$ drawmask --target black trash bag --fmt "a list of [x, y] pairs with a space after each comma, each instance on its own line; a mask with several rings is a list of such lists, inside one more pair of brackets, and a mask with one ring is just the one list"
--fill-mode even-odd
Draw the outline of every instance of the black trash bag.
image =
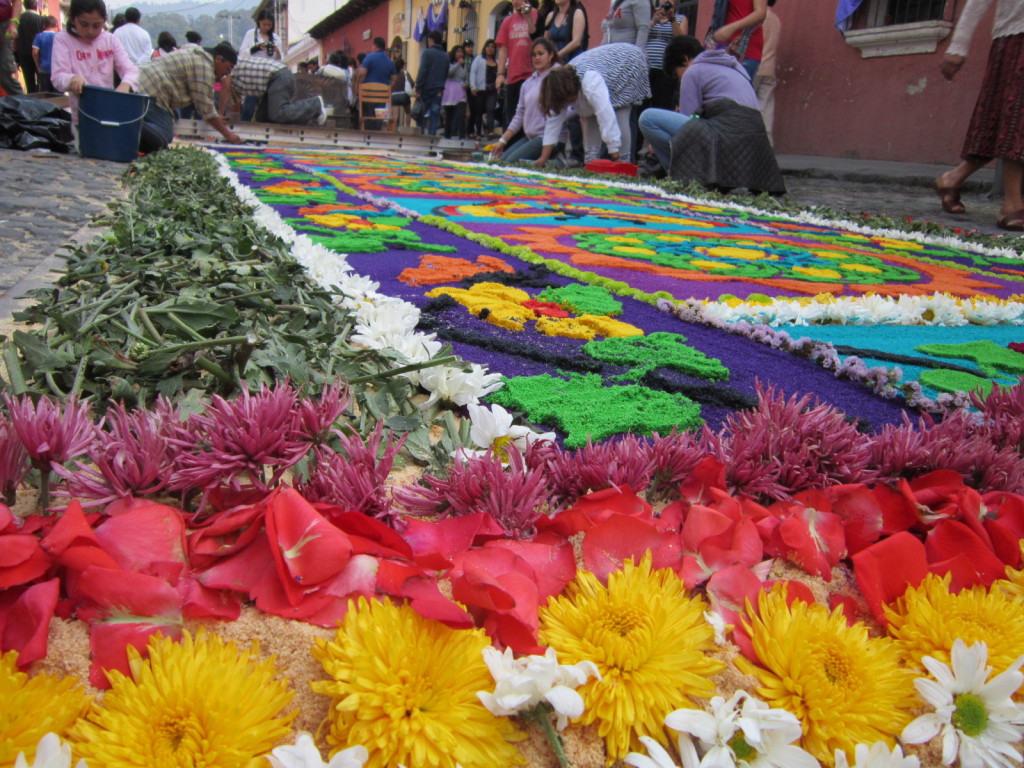
[[10, 95], [0, 98], [0, 148], [11, 148], [25, 150], [44, 148], [61, 153], [70, 153], [74, 148], [70, 114], [65, 110], [41, 100], [23, 95]]

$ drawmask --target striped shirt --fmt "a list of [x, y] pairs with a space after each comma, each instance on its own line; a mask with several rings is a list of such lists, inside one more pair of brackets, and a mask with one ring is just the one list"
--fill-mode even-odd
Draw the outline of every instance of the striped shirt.
[[202, 48], [192, 48], [173, 52], [139, 65], [138, 92], [153, 97], [159, 107], [169, 112], [192, 104], [203, 119], [208, 120], [218, 117], [218, 113], [214, 101], [214, 86], [216, 78], [213, 57]]
[[[664, 65], [664, 54], [668, 44], [674, 36], [672, 21], [668, 20], [660, 23], [652, 24], [645, 49], [648, 65], [651, 70], [661, 70]], [[681, 15], [676, 15], [676, 22], [681, 24], [686, 18]]]
[[244, 97], [251, 96], [263, 96], [266, 92], [271, 77], [281, 70], [288, 67], [274, 58], [266, 57], [253, 57], [251, 58], [240, 58], [231, 73], [231, 89], [235, 98], [240, 100]]
[[631, 104], [639, 104], [651, 96], [647, 61], [644, 51], [629, 43], [610, 43], [591, 49], [581, 54], [571, 62], [582, 82], [587, 72], [593, 71], [602, 76], [607, 88], [611, 105], [615, 108]]

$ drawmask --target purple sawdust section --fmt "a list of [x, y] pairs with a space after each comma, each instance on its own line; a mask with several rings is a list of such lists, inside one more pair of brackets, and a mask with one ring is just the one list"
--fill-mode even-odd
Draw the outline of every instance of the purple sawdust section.
[[[859, 383], [838, 379], [814, 363], [714, 328], [687, 323], [650, 305], [631, 299], [617, 297], [624, 309], [618, 319], [649, 332], [661, 331], [684, 335], [692, 346], [721, 361], [732, 372], [729, 382], [713, 384], [673, 371], [658, 369], [663, 385], [677, 392], [685, 388], [739, 393], [749, 403], [756, 392], [756, 382], [776, 386], [791, 395], [810, 393], [875, 429], [885, 424], [901, 422], [903, 411], [899, 403], [877, 397]], [[507, 376], [557, 374], [561, 369], [582, 371], [573, 361], [595, 362], [581, 353], [582, 341], [540, 334], [530, 329], [520, 332], [501, 329], [472, 315], [460, 305], [443, 304], [436, 310], [427, 310], [431, 300], [424, 294], [436, 286], [413, 286], [398, 279], [403, 270], [419, 267], [423, 257], [441, 250], [406, 246], [373, 253], [349, 253], [346, 258], [354, 270], [379, 282], [381, 293], [402, 297], [424, 310], [423, 329], [437, 333], [440, 339], [451, 341], [456, 352], [468, 361], [482, 363]], [[474, 262], [481, 256], [497, 258], [522, 274], [536, 268], [519, 260], [419, 222], [412, 222], [403, 229], [418, 236], [420, 241], [456, 249], [442, 254]], [[702, 415], [715, 430], [734, 409], [710, 403], [702, 405]], [[273, 206], [302, 232], [299, 209], [312, 203], [298, 200], [293, 204]], [[534, 296], [546, 285], [564, 285], [574, 281], [547, 272], [535, 286], [520, 286]], [[335, 191], [336, 203], [351, 206], [351, 211], [366, 214], [366, 200]], [[241, 171], [240, 178], [258, 190], [279, 181], [262, 173], [254, 175]], [[607, 378], [624, 372], [626, 367], [604, 364], [599, 368]], [[528, 354], [512, 354], [509, 350], [517, 347]], [[717, 404], [724, 398], [711, 397]]]

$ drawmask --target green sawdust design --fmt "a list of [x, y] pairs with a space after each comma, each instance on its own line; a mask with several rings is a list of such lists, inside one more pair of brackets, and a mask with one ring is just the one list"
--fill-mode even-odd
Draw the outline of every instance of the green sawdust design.
[[336, 192], [332, 189], [315, 189], [299, 188], [303, 191], [296, 194], [285, 194], [271, 193], [258, 188], [254, 190], [260, 202], [269, 205], [299, 206], [332, 203], [336, 201]]
[[932, 369], [924, 371], [919, 375], [918, 379], [921, 384], [941, 392], [953, 393], [958, 392], [969, 392], [976, 391], [980, 394], [987, 396], [994, 386], [992, 381], [965, 372]]
[[989, 377], [997, 377], [1002, 373], [1018, 376], [1024, 374], [1024, 354], [1012, 350], [998, 344], [991, 340], [978, 340], [959, 344], [925, 344], [915, 347], [916, 351], [935, 357], [969, 360], [977, 364], [982, 373]]
[[583, 350], [596, 359], [606, 362], [634, 367], [627, 375], [631, 380], [639, 379], [648, 372], [660, 367], [673, 369], [700, 379], [710, 381], [727, 381], [731, 373], [721, 362], [688, 345], [685, 336], [667, 332], [653, 332], [644, 336], [616, 337], [591, 341], [583, 345]]
[[557, 304], [562, 308], [578, 315], [586, 314], [600, 316], [612, 317], [620, 315], [623, 310], [622, 303], [613, 298], [606, 288], [596, 285], [569, 284], [565, 286], [553, 288], [549, 287], [538, 296], [540, 300]]
[[588, 439], [597, 442], [627, 432], [646, 435], [656, 432], [666, 434], [673, 429], [690, 430], [698, 428], [703, 424], [699, 404], [681, 395], [662, 392], [639, 385], [604, 386], [604, 381], [599, 374], [571, 374], [567, 380], [545, 374], [538, 376], [505, 379], [505, 387], [487, 398], [491, 402], [524, 411], [528, 421], [539, 424], [556, 425], [567, 434], [564, 445], [568, 448], [578, 448], [586, 445]]
[[[394, 249], [440, 252], [454, 252], [458, 250], [455, 246], [425, 243], [417, 232], [408, 229], [390, 230], [374, 230], [364, 229], [338, 230], [311, 224], [308, 220], [301, 218], [291, 218], [286, 220], [295, 230], [307, 235], [315, 242], [340, 253], [376, 253]], [[393, 217], [380, 217], [388, 219], [388, 223], [404, 226], [409, 220]]]
[[[670, 268], [726, 275], [738, 279], [796, 279], [803, 282], [846, 283], [876, 285], [916, 281], [922, 278], [918, 271], [887, 262], [875, 255], [840, 252], [826, 258], [827, 249], [795, 248], [783, 243], [769, 240], [758, 242], [741, 242], [725, 239], [700, 239], [676, 233], [658, 231], [654, 232], [607, 233], [603, 232], [581, 233], [574, 237], [576, 244], [584, 250], [613, 257], [632, 259]], [[715, 249], [722, 249], [723, 253], [715, 253]]]

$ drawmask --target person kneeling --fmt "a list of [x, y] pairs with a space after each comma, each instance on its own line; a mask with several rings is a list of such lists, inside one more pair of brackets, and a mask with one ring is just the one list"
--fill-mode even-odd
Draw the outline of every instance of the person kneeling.
[[137, 92], [150, 96], [153, 100], [143, 120], [140, 139], [140, 151], [147, 154], [167, 147], [174, 139], [174, 112], [193, 104], [196, 112], [231, 143], [240, 144], [242, 139], [228, 127], [223, 117], [218, 114], [214, 98], [214, 84], [229, 74], [238, 60], [237, 53], [229, 43], [223, 41], [210, 51], [197, 47], [182, 49], [145, 62], [138, 69]]
[[697, 39], [687, 35], [673, 37], [666, 49], [664, 59], [665, 73], [680, 81], [679, 110], [647, 109], [639, 117], [640, 130], [653, 149], [661, 165], [672, 178], [684, 181], [696, 181], [707, 187], [726, 190], [743, 186], [753, 192], [785, 193], [785, 185], [767, 134], [757, 98], [748, 75], [740, 62], [726, 50], [705, 50]]
[[255, 97], [259, 99], [254, 116], [257, 121], [284, 124], [313, 124], [322, 125], [326, 122], [327, 114], [322, 97], [316, 96], [294, 101], [296, 86], [294, 75], [286, 65], [275, 59], [266, 57], [241, 58], [228, 76], [224, 78], [221, 91], [221, 114], [226, 113], [230, 98], [244, 104], [246, 97]]

